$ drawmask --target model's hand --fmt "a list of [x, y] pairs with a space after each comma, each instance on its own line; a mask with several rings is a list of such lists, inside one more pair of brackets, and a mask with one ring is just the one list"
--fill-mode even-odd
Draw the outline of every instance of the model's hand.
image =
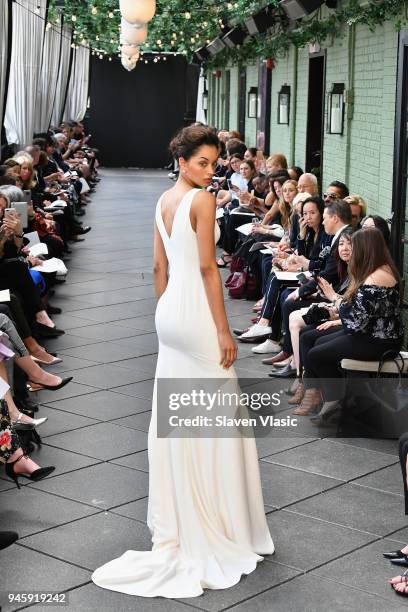
[[228, 329], [228, 331], [218, 333], [218, 340], [220, 348], [221, 356], [220, 365], [225, 369], [229, 369], [237, 358], [237, 347], [235, 342], [231, 334]]

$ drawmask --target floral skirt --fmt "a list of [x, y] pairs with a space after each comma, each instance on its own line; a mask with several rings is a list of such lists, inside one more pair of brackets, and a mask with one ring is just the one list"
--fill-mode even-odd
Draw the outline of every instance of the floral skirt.
[[0, 462], [5, 463], [14, 452], [20, 447], [20, 443], [17, 432], [13, 428], [9, 414], [7, 403], [3, 398], [0, 401]]

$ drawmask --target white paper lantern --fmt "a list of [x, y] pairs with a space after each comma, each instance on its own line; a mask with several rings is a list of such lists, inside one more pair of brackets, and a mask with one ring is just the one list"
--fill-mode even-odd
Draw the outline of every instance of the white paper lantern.
[[140, 56], [140, 50], [137, 46], [129, 45], [122, 45], [121, 49], [122, 53], [122, 55], [125, 55], [129, 57], [136, 58], [138, 59]]
[[120, 0], [120, 10], [124, 19], [130, 23], [148, 23], [154, 17], [156, 10], [156, 0]]
[[121, 28], [121, 44], [131, 44], [140, 45], [144, 43], [147, 37], [148, 33], [148, 29], [146, 24], [140, 24], [141, 27], [135, 28], [130, 24], [122, 19]]

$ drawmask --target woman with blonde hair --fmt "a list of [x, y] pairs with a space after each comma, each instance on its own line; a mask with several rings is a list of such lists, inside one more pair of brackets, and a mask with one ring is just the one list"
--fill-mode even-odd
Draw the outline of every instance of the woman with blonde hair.
[[359, 195], [355, 194], [356, 195], [351, 195], [344, 198], [344, 201], [349, 203], [351, 208], [352, 216], [352, 226], [354, 230], [358, 229], [361, 223], [362, 219], [366, 217], [367, 213], [367, 204], [365, 200]]
[[31, 190], [36, 185], [35, 174], [32, 162], [33, 161], [28, 158], [32, 156], [27, 155], [20, 155], [14, 158], [20, 167], [20, 172], [19, 174], [22, 185], [22, 190]]

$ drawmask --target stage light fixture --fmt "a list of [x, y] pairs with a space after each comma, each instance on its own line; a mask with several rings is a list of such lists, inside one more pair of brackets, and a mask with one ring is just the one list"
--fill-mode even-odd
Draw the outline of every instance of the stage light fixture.
[[207, 47], [203, 47], [197, 50], [196, 50], [194, 54], [200, 62], [202, 62], [206, 60], [210, 57], [211, 57], [211, 53], [208, 51]]
[[288, 17], [292, 20], [296, 20], [304, 17], [315, 11], [317, 9], [323, 4], [324, 4], [324, 0], [281, 0], [278, 5], [284, 10]]
[[243, 44], [247, 35], [238, 25], [237, 27], [233, 28], [226, 33], [222, 38], [223, 43], [228, 47], [232, 49]]
[[224, 49], [226, 45], [225, 46], [224, 42], [218, 37], [212, 41], [208, 44], [207, 49], [212, 56], [215, 56], [216, 54]]
[[275, 7], [267, 6], [256, 14], [250, 17], [245, 20], [245, 25], [250, 35], [254, 36], [258, 34], [266, 32], [276, 21], [277, 19], [276, 13], [274, 14]]

